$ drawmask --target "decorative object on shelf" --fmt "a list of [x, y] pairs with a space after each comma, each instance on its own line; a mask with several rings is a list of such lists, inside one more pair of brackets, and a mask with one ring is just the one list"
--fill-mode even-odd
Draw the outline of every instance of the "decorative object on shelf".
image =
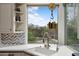
[[21, 21], [21, 17], [18, 15], [16, 15], [16, 21]]
[[21, 8], [19, 8], [14, 9], [18, 12], [22, 11], [19, 9]]

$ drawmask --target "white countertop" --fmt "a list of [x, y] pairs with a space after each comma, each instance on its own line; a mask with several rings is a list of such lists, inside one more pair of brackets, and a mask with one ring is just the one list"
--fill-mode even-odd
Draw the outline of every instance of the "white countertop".
[[[36, 54], [40, 56], [44, 56], [44, 55], [30, 50], [28, 49], [41, 46], [41, 44], [28, 44], [26, 45], [19, 45], [15, 46], [3, 47], [0, 48], [0, 51], [25, 51], [29, 53]], [[73, 52], [74, 54], [74, 51], [66, 46], [63, 46], [63, 45], [59, 47], [59, 51], [56, 53], [55, 53], [52, 55], [50, 56], [71, 56], [72, 54]]]
[[37, 44], [28, 44], [26, 45], [18, 45], [14, 46], [2, 47], [1, 46], [0, 51], [11, 51], [22, 50], [26, 50], [32, 48], [33, 48], [41, 45]]

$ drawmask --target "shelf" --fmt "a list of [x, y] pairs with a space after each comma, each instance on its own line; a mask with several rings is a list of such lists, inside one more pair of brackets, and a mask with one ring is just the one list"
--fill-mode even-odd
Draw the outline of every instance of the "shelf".
[[20, 3], [16, 3], [16, 7], [18, 7], [24, 4]]
[[24, 22], [20, 21], [16, 21], [16, 23], [20, 23], [20, 24]]
[[24, 22], [25, 18], [25, 7], [23, 6], [26, 6], [22, 3], [15, 3], [15, 11], [14, 9], [15, 13], [15, 32], [18, 33], [25, 31], [24, 30], [24, 26], [22, 26], [26, 23]]
[[23, 15], [25, 13], [21, 12], [16, 12], [16, 14]]
[[15, 33], [24, 33], [24, 31], [22, 31], [16, 30]]

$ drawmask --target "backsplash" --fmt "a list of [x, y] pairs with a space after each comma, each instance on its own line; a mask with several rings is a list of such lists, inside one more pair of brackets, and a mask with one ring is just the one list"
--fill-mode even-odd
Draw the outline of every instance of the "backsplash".
[[0, 45], [3, 46], [7, 46], [20, 45], [25, 44], [25, 33], [1, 33], [0, 36]]

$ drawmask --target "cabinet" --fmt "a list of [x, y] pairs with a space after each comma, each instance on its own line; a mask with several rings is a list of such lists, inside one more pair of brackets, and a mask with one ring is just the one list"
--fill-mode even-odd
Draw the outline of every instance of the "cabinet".
[[0, 31], [1, 33], [12, 32], [12, 33], [25, 31], [26, 29], [26, 4], [22, 3], [1, 3], [0, 6]]
[[0, 56], [32, 56], [32, 55], [27, 53], [23, 51], [0, 51]]

